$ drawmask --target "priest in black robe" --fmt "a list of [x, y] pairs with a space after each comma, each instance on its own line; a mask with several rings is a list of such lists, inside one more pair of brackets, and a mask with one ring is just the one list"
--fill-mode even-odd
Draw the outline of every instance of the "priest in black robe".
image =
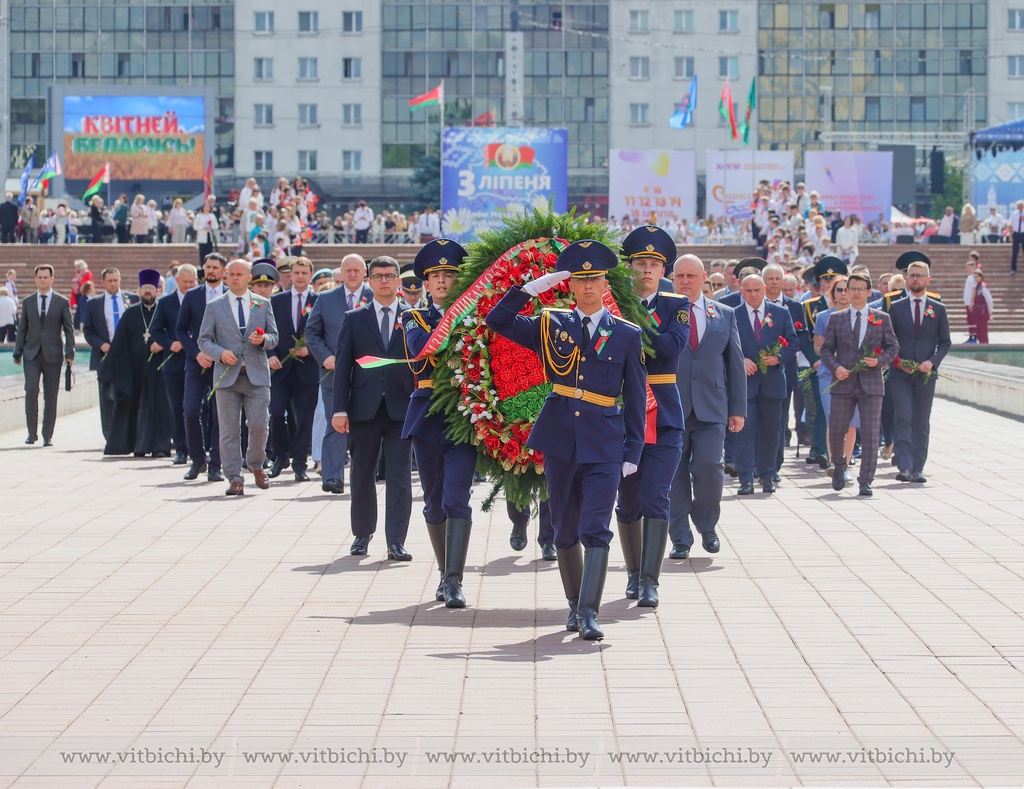
[[151, 455], [156, 458], [169, 458], [172, 420], [160, 368], [165, 353], [151, 351], [153, 341], [151, 332], [160, 282], [160, 272], [154, 269], [145, 269], [139, 272], [139, 289], [140, 303], [126, 310], [119, 322], [108, 352], [102, 361], [99, 376], [100, 380], [112, 384], [115, 400], [105, 455], [122, 455], [133, 454], [137, 457]]

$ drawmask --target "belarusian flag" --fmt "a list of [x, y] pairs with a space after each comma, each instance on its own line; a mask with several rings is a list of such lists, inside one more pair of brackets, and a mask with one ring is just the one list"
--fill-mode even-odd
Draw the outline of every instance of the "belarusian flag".
[[719, 112], [722, 117], [729, 121], [732, 139], [738, 139], [739, 135], [738, 132], [729, 79], [727, 78], [724, 85], [719, 104]]
[[745, 117], [740, 127], [743, 135], [743, 143], [746, 145], [749, 141], [749, 133], [751, 125], [752, 115], [757, 106], [756, 91], [756, 77], [752, 79], [748, 99]]
[[434, 106], [443, 106], [444, 98], [444, 85], [443, 81], [434, 89], [426, 93], [409, 100], [409, 106], [412, 111], [420, 108]]
[[83, 202], [87, 202], [91, 197], [100, 192], [101, 188], [105, 185], [109, 183], [110, 179], [109, 170], [109, 163], [107, 163], [101, 171], [92, 179], [82, 197]]

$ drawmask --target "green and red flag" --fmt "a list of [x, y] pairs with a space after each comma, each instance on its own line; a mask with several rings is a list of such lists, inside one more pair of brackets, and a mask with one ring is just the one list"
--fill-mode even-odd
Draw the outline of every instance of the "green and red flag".
[[82, 197], [83, 202], [87, 202], [91, 197], [100, 192], [103, 186], [109, 183], [110, 179], [109, 168], [109, 162], [100, 171], [90, 182]]
[[444, 83], [443, 80], [438, 86], [424, 94], [420, 95], [409, 100], [409, 106], [411, 110], [415, 110], [426, 107], [435, 106], [443, 107], [444, 99]]
[[719, 108], [720, 115], [729, 122], [731, 137], [735, 140], [739, 138], [729, 79], [726, 79], [720, 99]]
[[752, 122], [752, 114], [757, 105], [756, 90], [756, 77], [752, 79], [746, 109], [745, 117], [740, 127], [743, 137], [743, 143], [746, 145], [749, 141], [749, 133]]

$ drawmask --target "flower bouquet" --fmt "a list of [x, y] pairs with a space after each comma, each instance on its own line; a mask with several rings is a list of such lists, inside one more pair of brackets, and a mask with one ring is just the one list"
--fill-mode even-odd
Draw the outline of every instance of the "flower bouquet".
[[[860, 372], [868, 367], [866, 360], [879, 357], [884, 350], [878, 346], [871, 348], [866, 344], [862, 349], [862, 355], [859, 361], [849, 371], [850, 375]], [[835, 378], [825, 390], [827, 392], [839, 383], [839, 379]], [[871, 322], [870, 316], [868, 321]]]
[[760, 350], [757, 362], [756, 362], [759, 373], [766, 374], [768, 370], [769, 366], [765, 360], [773, 355], [777, 357], [783, 348], [787, 348], [789, 344], [785, 337], [780, 337], [778, 341], [772, 344], [769, 348]]

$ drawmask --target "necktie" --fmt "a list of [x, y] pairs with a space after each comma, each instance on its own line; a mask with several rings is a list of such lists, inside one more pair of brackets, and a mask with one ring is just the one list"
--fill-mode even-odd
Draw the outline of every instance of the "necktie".
[[350, 292], [347, 297], [347, 306], [349, 311], [355, 309], [355, 299], [354, 294]]
[[120, 319], [119, 308], [119, 299], [117, 295], [111, 297], [112, 302], [113, 318], [113, 323], [115, 331], [116, 331]]
[[919, 332], [921, 325], [921, 299], [915, 299], [915, 330]]
[[853, 332], [856, 338], [858, 346], [861, 344], [861, 312], [857, 311], [855, 314], [855, 318], [853, 326]]
[[690, 326], [689, 342], [690, 348], [695, 352], [697, 351], [699, 344], [699, 340], [697, 324], [695, 317], [695, 312], [692, 303], [690, 306], [690, 315], [689, 328]]
[[302, 314], [303, 300], [301, 294], [296, 294], [296, 299], [295, 326], [297, 331], [301, 320]]
[[390, 340], [390, 320], [389, 318], [390, 310], [387, 306], [381, 309], [381, 315], [380, 328], [381, 338], [385, 348], [387, 348]]
[[761, 322], [759, 318], [759, 310], [755, 308], [753, 316], [753, 331], [755, 340], [760, 343], [762, 335], [762, 329]]
[[240, 331], [244, 336], [246, 325], [242, 301], [242, 297], [240, 295], [237, 299], [237, 305], [238, 323]]
[[590, 327], [590, 317], [584, 317], [582, 321], [583, 339], [584, 347], [588, 347], [590, 343], [591, 338]]
[[41, 295], [42, 303], [40, 314], [40, 322], [44, 321], [46, 316], [46, 308], [47, 294]]

